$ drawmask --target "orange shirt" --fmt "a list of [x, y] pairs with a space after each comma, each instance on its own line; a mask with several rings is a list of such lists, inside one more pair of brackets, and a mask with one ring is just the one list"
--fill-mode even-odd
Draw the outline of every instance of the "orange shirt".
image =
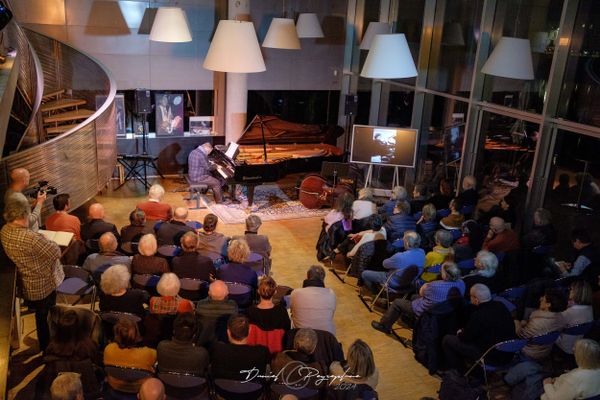
[[144, 212], [146, 216], [146, 220], [155, 221], [167, 221], [172, 218], [172, 214], [171, 205], [154, 201], [147, 201], [145, 202], [139, 203], [136, 207]]
[[[109, 365], [126, 367], [142, 369], [154, 372], [154, 365], [157, 360], [157, 350], [146, 347], [132, 348], [126, 348], [122, 349], [115, 343], [111, 343], [104, 349], [104, 364]], [[119, 380], [108, 376], [109, 385], [116, 390], [132, 393], [137, 393], [142, 382], [128, 382]]]
[[81, 223], [79, 219], [75, 216], [62, 212], [55, 212], [46, 219], [45, 224], [47, 230], [55, 231], [59, 231], [70, 232], [74, 234], [76, 240], [81, 240], [80, 229], [81, 231]]

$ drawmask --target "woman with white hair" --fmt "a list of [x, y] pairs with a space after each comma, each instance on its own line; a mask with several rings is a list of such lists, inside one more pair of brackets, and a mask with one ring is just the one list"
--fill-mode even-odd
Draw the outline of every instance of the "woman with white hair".
[[377, 213], [377, 209], [376, 205], [373, 200], [373, 193], [372, 189], [368, 188], [364, 188], [359, 190], [358, 195], [358, 199], [354, 201], [352, 207], [353, 215], [353, 219], [358, 220], [365, 218]]
[[570, 400], [591, 398], [600, 395], [600, 346], [596, 341], [589, 339], [579, 339], [575, 345], [575, 359], [578, 367], [556, 378], [546, 378], [543, 383], [545, 393], [541, 396], [541, 400]]
[[152, 221], [169, 221], [172, 217], [172, 208], [169, 204], [161, 203], [161, 201], [165, 193], [164, 188], [159, 184], [153, 184], [149, 190], [149, 197], [147, 201], [137, 204], [136, 208], [142, 210], [146, 215], [147, 220]]
[[131, 275], [126, 265], [117, 264], [108, 268], [101, 276], [99, 300], [100, 310], [104, 312], [112, 311], [119, 312], [125, 312], [137, 315], [143, 317], [145, 314], [144, 304], [148, 304], [149, 295], [146, 291], [139, 289], [132, 289], [130, 286]]
[[250, 253], [250, 249], [247, 242], [243, 239], [234, 239], [229, 243], [228, 252], [229, 263], [222, 265], [217, 272], [218, 279], [228, 282], [235, 282], [248, 285], [255, 289], [258, 287], [258, 277], [256, 273], [247, 263]]
[[149, 311], [153, 314], [171, 314], [189, 312], [194, 312], [194, 306], [192, 302], [186, 299], [179, 297], [180, 281], [178, 277], [174, 273], [168, 272], [162, 275], [157, 285], [157, 291], [161, 296], [150, 298]]
[[485, 250], [477, 252], [477, 256], [475, 259], [475, 270], [463, 278], [466, 286], [466, 291], [465, 295], [468, 295], [471, 287], [478, 283], [486, 285], [492, 293], [497, 293], [499, 290], [499, 283], [496, 274], [498, 264], [498, 260], [495, 254]]
[[166, 272], [170, 272], [169, 264], [166, 259], [155, 255], [158, 247], [156, 237], [152, 234], [146, 234], [139, 239], [138, 250], [139, 254], [134, 255], [132, 261], [132, 270], [133, 274], [144, 274], [159, 275]]

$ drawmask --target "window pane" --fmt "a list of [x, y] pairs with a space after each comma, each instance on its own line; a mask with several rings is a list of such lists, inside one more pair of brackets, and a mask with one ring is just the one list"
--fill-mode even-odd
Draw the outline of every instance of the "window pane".
[[430, 56], [428, 82], [427, 86], [432, 89], [469, 97], [474, 63], [482, 11], [483, 0], [466, 1], [462, 0], [448, 0], [443, 10], [438, 11], [444, 15], [436, 16], [436, 20], [443, 18], [443, 25], [435, 23], [441, 28], [434, 30], [432, 47]]
[[[412, 0], [410, 1], [400, 1], [397, 15], [398, 15], [394, 30], [395, 33], [404, 33], [416, 66], [418, 60], [420, 43], [421, 42], [422, 26], [425, 0]], [[416, 78], [399, 79], [398, 81], [414, 85]]]
[[570, 46], [570, 50], [564, 77], [558, 115], [577, 122], [596, 126], [600, 126], [600, 22], [600, 2], [596, 0], [581, 0], [580, 2]]
[[530, 39], [531, 43], [534, 78], [530, 80], [515, 79], [497, 76], [486, 75], [484, 89], [484, 99], [491, 102], [523, 110], [529, 110], [542, 113], [545, 92], [551, 65], [553, 50], [553, 44], [550, 39], [555, 37], [559, 24], [563, 0], [550, 0], [542, 3], [536, 0], [499, 0], [496, 7], [492, 36], [492, 48], [497, 45], [501, 37], [514, 37], [526, 39]]

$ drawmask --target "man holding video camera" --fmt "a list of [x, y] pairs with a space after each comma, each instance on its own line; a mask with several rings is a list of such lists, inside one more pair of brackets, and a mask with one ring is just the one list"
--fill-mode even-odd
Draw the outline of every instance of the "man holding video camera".
[[[21, 193], [29, 186], [30, 174], [28, 170], [24, 168], [17, 168], [10, 171], [10, 180], [11, 182], [4, 196], [4, 204], [7, 204], [7, 200], [13, 193]], [[47, 196], [46, 191], [42, 190], [38, 190], [35, 194], [35, 200], [32, 206], [32, 211], [29, 215], [29, 228], [34, 231], [38, 231], [41, 224], [41, 209]], [[33, 192], [30, 196], [33, 197]]]

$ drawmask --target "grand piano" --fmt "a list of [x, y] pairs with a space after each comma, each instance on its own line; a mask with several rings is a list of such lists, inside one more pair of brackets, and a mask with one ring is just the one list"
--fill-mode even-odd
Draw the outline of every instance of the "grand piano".
[[267, 183], [277, 181], [289, 173], [313, 171], [319, 171], [323, 161], [341, 161], [343, 150], [335, 146], [337, 138], [342, 135], [344, 131], [341, 127], [333, 125], [315, 125], [301, 124], [285, 121], [273, 116], [264, 116], [256, 115], [244, 131], [237, 143], [239, 146], [235, 152], [227, 152], [229, 146], [216, 146], [209, 158], [217, 167], [217, 171], [230, 185], [239, 184], [247, 187], [248, 205], [253, 205], [254, 191], [255, 187]]

